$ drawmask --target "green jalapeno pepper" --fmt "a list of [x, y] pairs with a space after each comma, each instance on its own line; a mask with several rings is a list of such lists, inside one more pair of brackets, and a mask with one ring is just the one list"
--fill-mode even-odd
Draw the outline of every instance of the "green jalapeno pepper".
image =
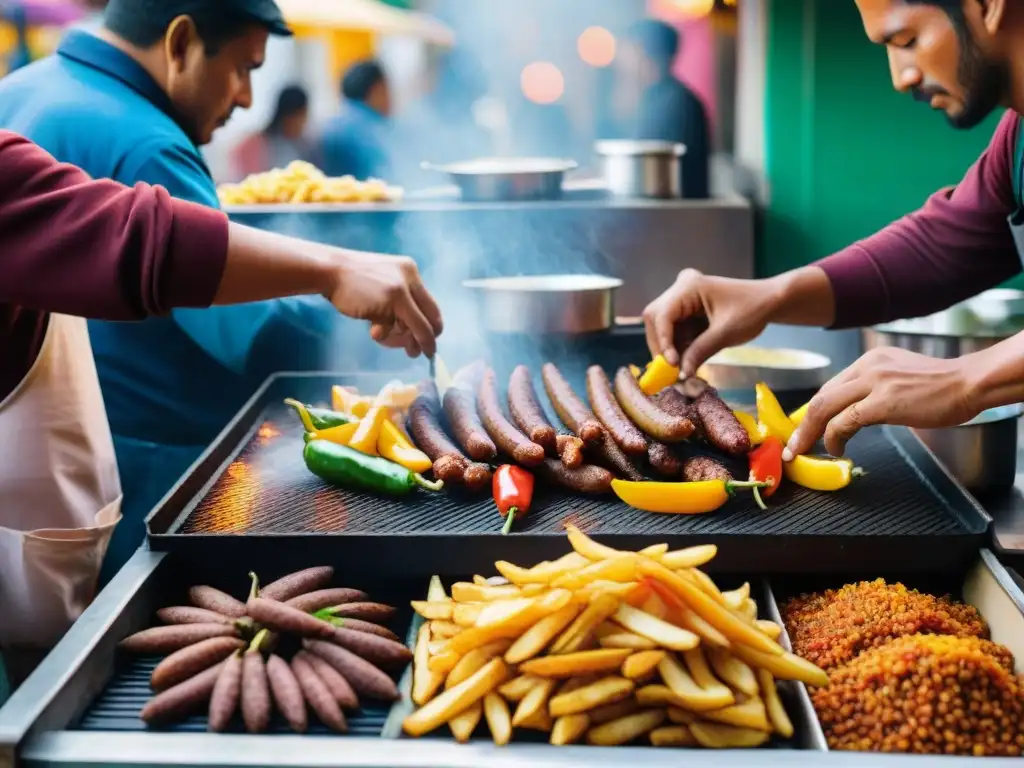
[[357, 420], [354, 416], [329, 409], [310, 406], [290, 398], [283, 402], [296, 410], [307, 431], [314, 432], [351, 423]]
[[343, 487], [392, 495], [405, 495], [417, 486], [432, 491], [440, 490], [444, 485], [441, 481], [431, 482], [402, 466], [383, 458], [371, 456], [327, 440], [314, 439], [306, 443], [303, 452], [305, 463], [311, 472], [326, 481]]

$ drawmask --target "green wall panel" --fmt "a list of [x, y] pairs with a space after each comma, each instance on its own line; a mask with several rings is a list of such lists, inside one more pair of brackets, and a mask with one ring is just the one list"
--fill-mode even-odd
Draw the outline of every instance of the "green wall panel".
[[998, 116], [969, 132], [953, 130], [941, 115], [892, 88], [885, 51], [867, 41], [853, 0], [769, 0], [765, 119], [767, 172], [770, 186], [770, 203], [762, 221], [758, 267], [760, 274], [775, 274], [832, 253], [921, 205], [929, 194], [944, 185], [955, 184], [988, 143]]

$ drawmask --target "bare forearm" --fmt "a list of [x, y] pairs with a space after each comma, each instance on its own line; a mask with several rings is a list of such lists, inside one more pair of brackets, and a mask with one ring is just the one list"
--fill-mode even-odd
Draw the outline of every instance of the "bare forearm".
[[814, 265], [793, 270], [765, 280], [765, 287], [773, 296], [774, 309], [769, 318], [769, 322], [773, 323], [793, 325], [828, 327], [833, 324], [835, 313], [835, 301], [831, 282], [823, 270]]
[[963, 357], [964, 373], [968, 381], [968, 395], [972, 412], [980, 412], [989, 408], [1024, 402], [1024, 333], [1020, 333], [987, 349]]

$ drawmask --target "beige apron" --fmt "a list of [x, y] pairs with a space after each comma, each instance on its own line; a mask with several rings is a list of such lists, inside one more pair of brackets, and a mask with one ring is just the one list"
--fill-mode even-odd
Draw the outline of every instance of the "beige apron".
[[86, 320], [52, 313], [38, 359], [13, 393], [0, 403], [0, 651], [45, 650], [53, 646], [93, 599], [100, 567], [112, 533], [120, 518], [121, 492], [114, 451], [89, 340]]

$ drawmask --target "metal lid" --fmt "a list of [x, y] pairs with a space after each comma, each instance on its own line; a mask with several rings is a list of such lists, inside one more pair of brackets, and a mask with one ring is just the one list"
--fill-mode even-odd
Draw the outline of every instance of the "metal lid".
[[556, 275], [527, 275], [465, 280], [462, 285], [467, 288], [491, 291], [548, 292], [575, 292], [617, 289], [624, 284], [621, 279], [600, 275], [568, 274]]
[[634, 156], [635, 155], [666, 155], [680, 157], [686, 153], [686, 148], [684, 144], [665, 141], [649, 140], [597, 140], [594, 145], [595, 152], [600, 155]]
[[426, 162], [420, 164], [425, 169], [460, 175], [485, 175], [564, 172], [577, 168], [579, 163], [571, 159], [547, 157], [484, 157], [444, 164]]

